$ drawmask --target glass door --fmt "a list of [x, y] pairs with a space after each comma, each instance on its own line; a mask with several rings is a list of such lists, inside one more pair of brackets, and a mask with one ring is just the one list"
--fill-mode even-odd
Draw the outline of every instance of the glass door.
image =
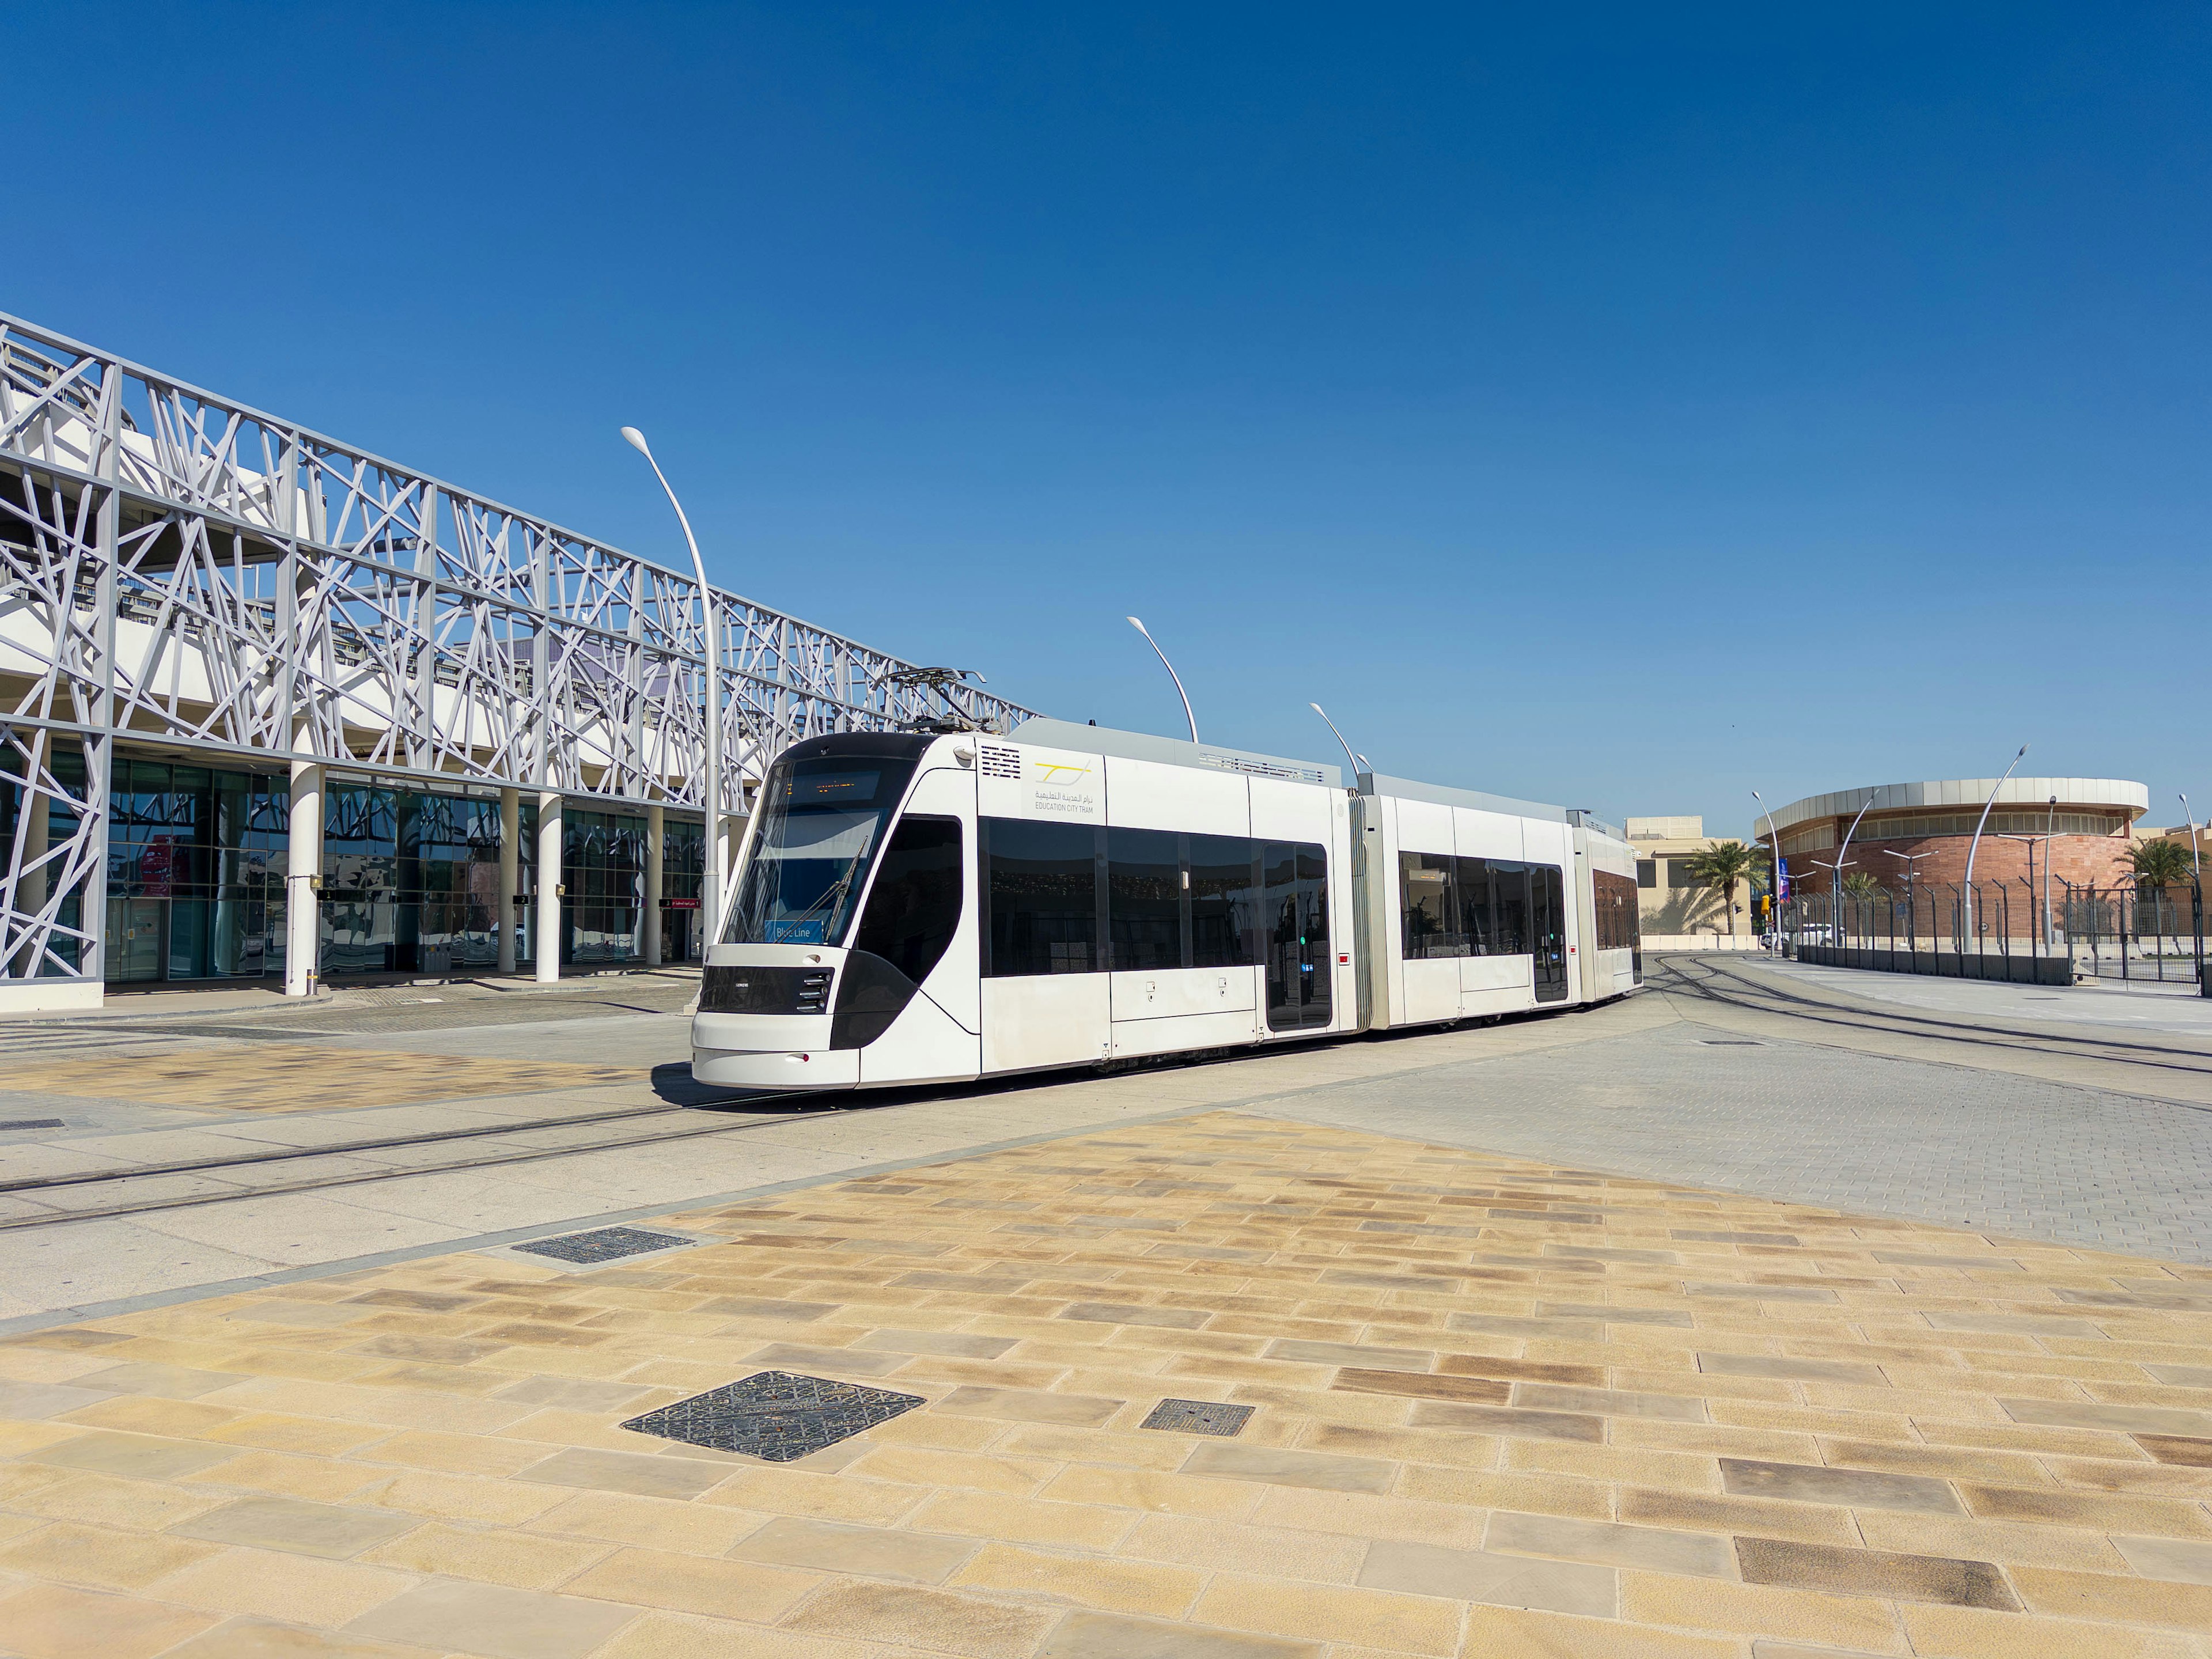
[[153, 981], [162, 978], [165, 903], [161, 900], [112, 898], [108, 901], [106, 979], [113, 982]]
[[1568, 994], [1566, 968], [1565, 895], [1562, 872], [1558, 866], [1537, 866], [1531, 868], [1532, 943], [1534, 998], [1540, 1003], [1564, 1000]]
[[1328, 913], [1326, 853], [1320, 845], [1267, 842], [1262, 848], [1262, 939], [1268, 1026], [1278, 1030], [1327, 1025], [1330, 1021], [1332, 969]]

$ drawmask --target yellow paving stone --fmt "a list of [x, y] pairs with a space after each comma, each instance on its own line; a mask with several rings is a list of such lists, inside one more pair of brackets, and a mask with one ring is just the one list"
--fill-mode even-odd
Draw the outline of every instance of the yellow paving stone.
[[1121, 1547], [1121, 1555], [1249, 1575], [1284, 1577], [1310, 1583], [1351, 1584], [1356, 1578], [1369, 1544], [1367, 1537], [1285, 1526], [1250, 1525], [1174, 1516], [1153, 1515], [1144, 1517]]
[[313, 1418], [272, 1413], [252, 1413], [230, 1416], [228, 1419], [198, 1431], [198, 1437], [222, 1443], [306, 1454], [336, 1455], [387, 1438], [390, 1431], [370, 1426], [325, 1421]]
[[979, 1550], [945, 1582], [950, 1586], [1048, 1597], [1109, 1610], [1163, 1617], [1179, 1616], [1194, 1602], [1206, 1575], [1188, 1569], [1138, 1561], [1103, 1559], [1094, 1556], [1060, 1553], [1012, 1544], [994, 1544]]
[[526, 1589], [549, 1589], [612, 1553], [608, 1543], [547, 1537], [510, 1529], [426, 1524], [361, 1555], [360, 1560], [415, 1572], [478, 1580]]
[[0, 1422], [0, 1458], [15, 1458], [82, 1433], [82, 1425], [71, 1422], [46, 1421], [19, 1422]]
[[103, 1589], [137, 1589], [197, 1561], [220, 1553], [222, 1546], [70, 1522], [56, 1522], [0, 1547], [0, 1571]]
[[582, 1492], [571, 1497], [532, 1521], [529, 1530], [535, 1534], [577, 1537], [712, 1556], [721, 1556], [735, 1543], [766, 1522], [769, 1516], [736, 1509], [614, 1492]]
[[352, 1562], [321, 1560], [253, 1549], [230, 1549], [185, 1567], [161, 1580], [149, 1593], [163, 1601], [227, 1614], [250, 1613], [272, 1619], [328, 1627], [345, 1622], [412, 1587], [413, 1577]]
[[544, 1446], [496, 1437], [455, 1434], [433, 1431], [410, 1431], [382, 1437], [352, 1452], [353, 1461], [366, 1466], [401, 1466], [433, 1472], [501, 1476], [511, 1475], [543, 1458]]
[[929, 1495], [927, 1490], [898, 1483], [825, 1474], [771, 1466], [765, 1468], [743, 1468], [701, 1497], [703, 1502], [775, 1514], [802, 1515], [864, 1523], [889, 1525], [915, 1509]]
[[1450, 1655], [1459, 1650], [1462, 1613], [1460, 1604], [1435, 1598], [1348, 1587], [1306, 1584], [1286, 1580], [1220, 1573], [1211, 1581], [1192, 1616], [1195, 1622], [1274, 1635], [1334, 1642], [1353, 1642], [1412, 1654]]
[[1038, 1495], [1053, 1501], [1089, 1504], [1170, 1514], [1200, 1515], [1231, 1520], [1248, 1518], [1259, 1504], [1265, 1489], [1251, 1484], [1150, 1470], [1076, 1466], [1061, 1472]]
[[1505, 1442], [1501, 1462], [1507, 1472], [1542, 1471], [1595, 1481], [1632, 1485], [1678, 1491], [1717, 1492], [1723, 1488], [1717, 1460], [1710, 1455], [1647, 1450], [1632, 1446], [1590, 1445], [1563, 1441], [1515, 1437]]
[[2034, 1611], [2069, 1617], [2172, 1627], [2202, 1633], [2212, 1632], [2212, 1586], [2022, 1566], [2013, 1571], [2010, 1576], [2023, 1601]]
[[438, 1659], [434, 1650], [411, 1645], [400, 1646], [362, 1638], [342, 1636], [246, 1615], [228, 1620], [167, 1651], [163, 1659]]
[[1031, 1495], [1057, 1472], [1057, 1465], [1044, 1460], [1004, 1457], [902, 1446], [888, 1446], [870, 1451], [852, 1467], [858, 1474], [918, 1486], [963, 1488], [1019, 1496]]
[[232, 1456], [182, 1478], [182, 1484], [237, 1489], [331, 1501], [344, 1498], [377, 1479], [380, 1471], [340, 1462], [280, 1453], [252, 1451]]
[[206, 1401], [183, 1401], [125, 1395], [88, 1406], [70, 1413], [67, 1420], [75, 1425], [125, 1431], [183, 1437], [206, 1437], [235, 1423], [246, 1414], [234, 1408]]
[[30, 1659], [149, 1659], [218, 1622], [216, 1617], [203, 1612], [115, 1595], [91, 1593], [52, 1584], [33, 1584], [0, 1596], [0, 1630], [11, 1651]]
[[2040, 1463], [2061, 1487], [2076, 1490], [2193, 1498], [2205, 1493], [2206, 1478], [2203, 1468], [2149, 1462], [2045, 1457]]
[[921, 1659], [921, 1650], [814, 1636], [750, 1624], [654, 1612], [637, 1620], [596, 1652], [592, 1659]]
[[1396, 1491], [1404, 1498], [1480, 1509], [1495, 1508], [1593, 1519], [1611, 1519], [1614, 1503], [1613, 1486], [1599, 1481], [1534, 1471], [1487, 1471], [1408, 1464]]
[[159, 1530], [230, 1502], [235, 1495], [217, 1490], [92, 1474], [70, 1475], [64, 1470], [64, 1479], [52, 1485], [42, 1484], [1, 1500], [17, 1510], [55, 1519], [106, 1524], [130, 1530]]
[[1915, 1654], [1925, 1659], [2017, 1659], [2026, 1650], [2036, 1659], [2197, 1659], [2206, 1650], [2170, 1632], [2047, 1618], [2035, 1619], [2025, 1638], [2021, 1617], [1978, 1609], [1907, 1603], [1899, 1608]]
[[2019, 1563], [2098, 1572], [2125, 1573], [2132, 1570], [2104, 1533], [2091, 1529], [1863, 1509], [1853, 1512], [1856, 1527], [1868, 1546], [1873, 1549], [1944, 1558], [1988, 1560], [2007, 1565]]
[[1130, 1511], [1075, 1503], [1054, 1502], [957, 1489], [930, 1498], [902, 1523], [927, 1531], [1029, 1543], [1098, 1549], [1111, 1548], [1138, 1527], [1139, 1518]]
[[1909, 1650], [1893, 1606], [1885, 1601], [1626, 1571], [1620, 1577], [1620, 1617], [1633, 1623], [1757, 1637], [1776, 1637], [1866, 1652], [1901, 1654]]
[[562, 1487], [492, 1479], [422, 1473], [392, 1475], [386, 1470], [363, 1470], [370, 1477], [355, 1490], [351, 1500], [358, 1504], [438, 1518], [514, 1524], [526, 1522], [562, 1502]]
[[782, 1621], [787, 1629], [806, 1634], [914, 1645], [984, 1659], [1026, 1659], [1059, 1616], [1058, 1611], [1016, 1607], [973, 1595], [917, 1586], [835, 1579], [824, 1584]]

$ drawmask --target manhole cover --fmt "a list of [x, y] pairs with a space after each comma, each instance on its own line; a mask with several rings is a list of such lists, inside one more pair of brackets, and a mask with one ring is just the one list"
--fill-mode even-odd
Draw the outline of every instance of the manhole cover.
[[54, 1119], [0, 1121], [0, 1132], [65, 1127], [64, 1120]]
[[862, 1385], [769, 1370], [622, 1423], [625, 1429], [696, 1445], [749, 1455], [771, 1462], [789, 1462], [836, 1443], [925, 1403], [922, 1398]]
[[1147, 1429], [1231, 1437], [1238, 1433], [1252, 1414], [1255, 1407], [1164, 1398], [1139, 1426]]
[[615, 1227], [515, 1245], [516, 1250], [575, 1263], [595, 1263], [693, 1243], [690, 1238], [623, 1227]]

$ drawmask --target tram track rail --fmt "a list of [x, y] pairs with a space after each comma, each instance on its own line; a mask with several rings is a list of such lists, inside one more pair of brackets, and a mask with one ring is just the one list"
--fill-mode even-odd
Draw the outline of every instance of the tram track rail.
[[1658, 963], [1669, 977], [1665, 982], [1646, 982], [1650, 989], [1745, 1012], [1799, 1020], [1838, 1029], [1953, 1043], [1972, 1048], [2087, 1061], [2212, 1080], [2212, 1050], [2187, 1047], [2184, 1039], [2153, 1043], [1973, 1021], [1905, 1010], [1854, 1009], [1792, 991], [1717, 963], [1662, 957]]
[[[170, 1194], [112, 1203], [74, 1206], [46, 1213], [0, 1217], [0, 1232], [23, 1231], [79, 1221], [114, 1218], [155, 1212], [286, 1195], [420, 1176], [447, 1174], [746, 1132], [834, 1115], [848, 1108], [839, 1106], [805, 1111], [749, 1115], [744, 1120], [567, 1145], [513, 1149], [422, 1166], [329, 1172], [225, 1190]], [[234, 1159], [195, 1160], [107, 1171], [85, 1171], [5, 1184], [6, 1194], [32, 1203], [39, 1191], [212, 1174], [222, 1169], [345, 1156], [373, 1146], [381, 1149], [531, 1133], [580, 1122], [673, 1115], [696, 1111], [694, 1107], [627, 1109], [623, 1111], [376, 1139], [374, 1143], [353, 1143], [251, 1154]]]

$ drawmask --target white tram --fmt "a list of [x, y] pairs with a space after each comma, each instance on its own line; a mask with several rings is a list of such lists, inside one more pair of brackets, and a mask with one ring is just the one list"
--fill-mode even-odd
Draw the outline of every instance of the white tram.
[[745, 838], [723, 941], [709, 947], [692, 1035], [695, 1078], [728, 1087], [818, 1090], [939, 1082], [1454, 1020], [1610, 999], [1640, 981], [1633, 848], [1578, 812], [1364, 773], [1346, 789], [1336, 768], [1085, 726], [1034, 719], [1012, 734], [848, 733], [801, 741], [771, 767]]

